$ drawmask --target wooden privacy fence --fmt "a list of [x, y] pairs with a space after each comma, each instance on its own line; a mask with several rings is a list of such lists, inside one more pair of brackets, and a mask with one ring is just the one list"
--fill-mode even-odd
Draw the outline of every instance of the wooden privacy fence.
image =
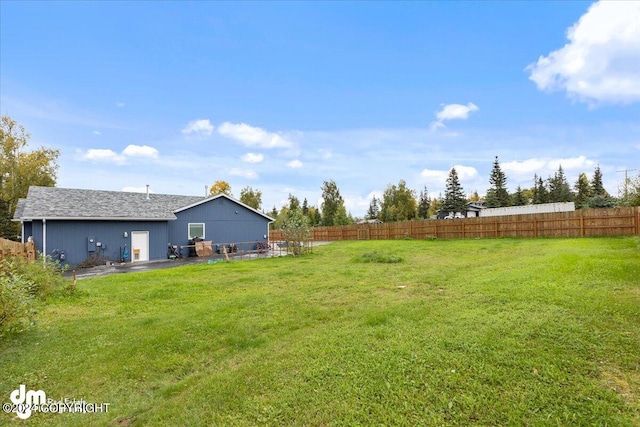
[[3, 259], [9, 256], [21, 256], [26, 258], [31, 261], [36, 260], [36, 251], [35, 244], [31, 242], [24, 244], [17, 242], [0, 238], [0, 259]]
[[[622, 207], [620, 208], [579, 210], [571, 212], [559, 212], [540, 214], [530, 214], [445, 220], [419, 220], [389, 223], [325, 227], [316, 227], [312, 229], [312, 239], [316, 241], [359, 240], [386, 240], [408, 238], [420, 239], [433, 238], [451, 239], [464, 238], [489, 238], [512, 237], [526, 238], [547, 237], [633, 236], [640, 235], [640, 207]], [[281, 230], [271, 230], [270, 240], [283, 240]]]

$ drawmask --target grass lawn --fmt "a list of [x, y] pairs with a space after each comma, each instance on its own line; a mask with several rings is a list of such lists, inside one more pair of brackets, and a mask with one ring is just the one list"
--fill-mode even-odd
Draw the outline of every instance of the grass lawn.
[[83, 399], [95, 403], [110, 403], [107, 414], [33, 414], [27, 423], [1, 412], [0, 424], [70, 426], [355, 425], [481, 425], [562, 425], [640, 426], [640, 238], [587, 238], [583, 239], [408, 241], [339, 242], [319, 247], [310, 256], [188, 266], [172, 269], [80, 280], [75, 295], [54, 299], [41, 313], [38, 327], [0, 342], [0, 402], [9, 402], [9, 394], [20, 385], [45, 391], [49, 398]]

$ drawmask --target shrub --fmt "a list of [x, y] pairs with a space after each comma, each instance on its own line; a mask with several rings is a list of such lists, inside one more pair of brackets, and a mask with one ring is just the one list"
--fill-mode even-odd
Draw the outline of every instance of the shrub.
[[294, 210], [289, 212], [281, 228], [283, 236], [286, 242], [288, 249], [294, 256], [304, 254], [308, 246], [311, 236], [311, 230], [309, 229], [307, 217], [303, 215], [300, 210]]
[[44, 261], [30, 262], [20, 257], [11, 257], [0, 261], [0, 337], [9, 332], [20, 332], [33, 325], [38, 305], [55, 290], [63, 287], [64, 281], [60, 273], [59, 264], [53, 262], [48, 258]]
[[380, 263], [398, 263], [403, 261], [402, 257], [395, 255], [384, 254], [376, 252], [369, 252], [363, 254], [359, 257], [353, 259], [354, 262], [367, 263], [371, 262]]

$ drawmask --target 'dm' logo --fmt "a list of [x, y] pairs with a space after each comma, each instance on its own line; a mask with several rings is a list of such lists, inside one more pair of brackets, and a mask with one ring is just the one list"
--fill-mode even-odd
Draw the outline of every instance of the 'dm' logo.
[[37, 405], [44, 405], [46, 402], [46, 393], [42, 390], [35, 391], [31, 390], [27, 391], [25, 385], [21, 384], [18, 389], [11, 392], [10, 397], [11, 401], [16, 405], [16, 415], [21, 419], [27, 419], [31, 416], [33, 407]]

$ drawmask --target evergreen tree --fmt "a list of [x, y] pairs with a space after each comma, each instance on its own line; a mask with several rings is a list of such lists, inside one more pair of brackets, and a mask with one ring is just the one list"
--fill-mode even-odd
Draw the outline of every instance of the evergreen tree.
[[309, 212], [308, 202], [306, 198], [305, 198], [302, 205], [302, 211], [303, 215], [308, 216]]
[[431, 200], [428, 194], [426, 185], [423, 190], [420, 194], [418, 204], [418, 218], [425, 219], [429, 219], [429, 209], [431, 204]]
[[301, 210], [300, 206], [300, 202], [298, 198], [295, 196], [291, 194], [288, 195], [289, 203], [288, 209], [290, 212], [294, 211]]
[[498, 158], [496, 155], [490, 176], [489, 181], [491, 185], [490, 189], [487, 191], [486, 202], [487, 207], [491, 208], [498, 207], [505, 207], [510, 205], [510, 197], [506, 187], [507, 180], [506, 176], [500, 167]]
[[578, 179], [575, 184], [576, 195], [575, 200], [576, 208], [580, 209], [588, 207], [591, 197], [591, 187], [588, 179], [585, 173], [581, 173]]
[[525, 193], [520, 186], [518, 186], [515, 193], [512, 196], [512, 205], [515, 206], [523, 206], [527, 204], [528, 204], [528, 200], [525, 194]]
[[389, 222], [409, 220], [416, 218], [417, 214], [417, 204], [414, 190], [407, 189], [405, 180], [400, 180], [398, 186], [390, 184], [384, 192], [380, 214], [380, 219], [385, 222]]
[[379, 218], [380, 210], [378, 199], [374, 195], [370, 203], [369, 207], [365, 216], [365, 219], [369, 219], [370, 220]]
[[561, 165], [560, 164], [558, 170], [555, 174], [554, 177], [549, 179], [549, 198], [550, 202], [568, 202], [573, 200], [574, 196], [568, 183], [566, 177], [564, 173]]
[[319, 208], [314, 208], [314, 214], [313, 225], [316, 226], [320, 226], [322, 223], [322, 216]]
[[466, 212], [466, 198], [462, 187], [459, 181], [458, 175], [456, 169], [452, 168], [447, 178], [444, 199], [442, 205], [442, 210], [448, 212], [459, 212], [463, 213]]
[[336, 183], [332, 180], [323, 182], [322, 191], [322, 209], [323, 225], [327, 226], [340, 225], [344, 225], [348, 223], [346, 209], [344, 205], [344, 201], [340, 193]]
[[608, 192], [604, 188], [602, 179], [603, 179], [602, 173], [600, 169], [599, 165], [595, 168], [593, 177], [591, 183], [591, 196], [598, 196], [607, 197], [609, 196]]
[[541, 204], [549, 202], [549, 196], [547, 188], [544, 182], [541, 177], [536, 174], [534, 178], [535, 185], [533, 189], [532, 200], [532, 204]]
[[271, 218], [276, 219], [278, 215], [278, 211], [275, 205], [274, 206], [270, 213], [268, 214]]

